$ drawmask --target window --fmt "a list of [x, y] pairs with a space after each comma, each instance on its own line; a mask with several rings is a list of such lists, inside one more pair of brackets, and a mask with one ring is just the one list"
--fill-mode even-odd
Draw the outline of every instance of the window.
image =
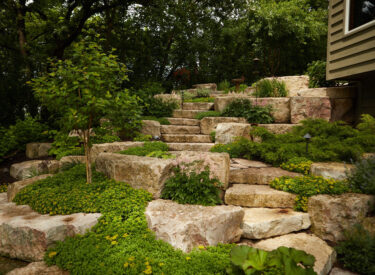
[[357, 28], [362, 26], [372, 21], [375, 21], [375, 0], [346, 0], [348, 1], [347, 10], [347, 31], [350, 31]]

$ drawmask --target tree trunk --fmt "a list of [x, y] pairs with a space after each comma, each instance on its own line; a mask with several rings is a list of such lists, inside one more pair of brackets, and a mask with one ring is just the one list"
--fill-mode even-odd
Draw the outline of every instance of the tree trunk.
[[91, 184], [92, 182], [92, 177], [91, 158], [91, 148], [89, 143], [90, 141], [90, 129], [88, 130], [84, 130], [84, 147], [85, 151], [86, 169], [86, 174], [87, 184]]

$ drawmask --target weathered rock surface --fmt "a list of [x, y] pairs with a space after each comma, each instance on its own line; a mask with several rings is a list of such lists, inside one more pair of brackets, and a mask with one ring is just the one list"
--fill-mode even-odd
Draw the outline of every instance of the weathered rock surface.
[[331, 113], [331, 121], [344, 121], [348, 123], [350, 123], [354, 122], [355, 118], [355, 102], [353, 99], [349, 98], [346, 98], [342, 99], [331, 99], [331, 104], [332, 108]]
[[194, 119], [198, 113], [202, 112], [202, 110], [187, 110], [177, 109], [173, 111], [173, 118], [185, 118]]
[[213, 130], [214, 132], [216, 128], [219, 123], [247, 123], [246, 119], [245, 118], [229, 117], [205, 117], [200, 121], [201, 131], [202, 134], [209, 135]]
[[326, 87], [322, 88], [312, 88], [294, 91], [290, 96], [314, 97], [328, 97], [332, 99], [336, 99], [336, 98], [340, 99], [347, 98], [355, 98], [356, 96], [357, 91], [356, 87]]
[[113, 153], [101, 153], [96, 160], [96, 170], [103, 173], [110, 178], [119, 181], [128, 183], [131, 186], [136, 189], [143, 189], [148, 191], [152, 194], [154, 198], [159, 198], [165, 182], [167, 178], [171, 176], [173, 164], [172, 165], [173, 159], [163, 159], [148, 157], [142, 157], [130, 155], [125, 155]]
[[161, 200], [155, 200], [148, 204], [145, 214], [147, 219], [148, 227], [156, 233], [156, 237], [169, 243], [174, 247], [182, 250], [188, 253], [192, 248], [200, 245], [207, 246], [217, 245], [219, 243], [230, 243], [238, 241], [241, 237], [242, 231], [240, 227], [244, 214], [243, 210], [239, 207], [231, 206], [211, 206], [207, 207], [198, 205], [183, 205], [171, 201]]
[[293, 128], [294, 127], [298, 125], [299, 124], [260, 124], [257, 126], [265, 128], [270, 132], [274, 134], [282, 134], [290, 132]]
[[194, 126], [176, 125], [162, 125], [161, 128], [161, 133], [164, 134], [200, 134], [200, 127], [198, 126]]
[[255, 185], [239, 184], [235, 184], [227, 190], [225, 194], [225, 203], [229, 205], [235, 205], [247, 207], [274, 208], [293, 208], [296, 196], [296, 195], [286, 192], [275, 190], [268, 186], [264, 185]]
[[327, 195], [320, 195], [309, 197], [308, 206], [308, 211], [312, 223], [312, 227], [311, 229], [314, 234], [325, 240], [328, 240], [336, 242], [344, 238], [343, 232], [347, 229], [349, 229], [357, 223], [361, 223], [366, 216], [370, 211], [375, 202], [375, 196], [360, 194], [349, 193], [347, 194], [333, 196]]
[[113, 153], [118, 152], [129, 149], [130, 148], [143, 146], [144, 142], [114, 142], [112, 143], [94, 144], [91, 150], [91, 159], [94, 163], [97, 157], [100, 153]]
[[142, 120], [142, 126], [140, 132], [145, 135], [150, 135], [153, 137], [160, 137], [161, 133], [161, 127], [160, 122], [152, 120]]
[[335, 267], [333, 268], [332, 269], [330, 273], [330, 275], [359, 275], [356, 273], [354, 273], [350, 271], [341, 269], [342, 268]]
[[67, 165], [75, 163], [82, 163], [82, 164], [86, 163], [86, 159], [85, 156], [65, 156], [60, 159], [60, 170], [67, 166]]
[[311, 224], [308, 213], [296, 212], [290, 209], [281, 209], [259, 208], [244, 208], [245, 214], [242, 227], [243, 231], [242, 237], [252, 239], [262, 239], [271, 237], [275, 236], [284, 235], [290, 233], [294, 231], [298, 231], [309, 228]]
[[8, 184], [7, 194], [7, 198], [9, 202], [13, 200], [16, 195], [17, 194], [24, 188], [29, 185], [32, 184], [37, 181], [44, 179], [48, 177], [53, 176], [52, 174], [44, 174], [46, 175], [42, 175], [27, 179], [20, 181], [15, 182], [9, 185]]
[[183, 109], [186, 110], [198, 110], [207, 111], [213, 109], [214, 105], [214, 103], [210, 102], [184, 102], [183, 105]]
[[354, 165], [350, 164], [341, 163], [333, 162], [328, 162], [326, 163], [314, 163], [311, 165], [310, 172], [313, 175], [318, 176], [322, 176], [326, 178], [330, 178], [338, 180], [343, 180], [347, 178], [346, 174], [352, 172], [355, 167]]
[[27, 161], [13, 164], [10, 169], [10, 175], [18, 180], [22, 180], [30, 177], [34, 175], [34, 174], [38, 175], [43, 174], [50, 174], [54, 173], [58, 171], [60, 167], [59, 161], [55, 160], [30, 160], [32, 161]]
[[375, 236], [375, 217], [367, 217], [363, 220], [362, 224], [365, 230], [366, 230], [371, 234]]
[[101, 214], [87, 214], [79, 213], [65, 216], [57, 215], [56, 216], [42, 215], [33, 211], [30, 207], [25, 205], [17, 206], [15, 203], [7, 202], [7, 194], [0, 194], [0, 254], [8, 257], [20, 259], [28, 261], [39, 261], [43, 260], [44, 254], [47, 249], [58, 241], [63, 241], [66, 237], [84, 233], [96, 224]]
[[273, 80], [271, 79], [276, 79], [277, 81], [281, 81], [285, 83], [286, 88], [289, 92], [289, 96], [293, 96], [299, 91], [308, 89], [309, 85], [309, 77], [306, 75], [299, 75], [295, 76], [274, 77], [265, 78], [267, 79]]
[[61, 270], [59, 267], [55, 266], [48, 266], [43, 262], [33, 262], [26, 266], [26, 267], [14, 269], [6, 275], [68, 275], [71, 274], [67, 271]]
[[30, 159], [34, 159], [39, 158], [46, 157], [48, 156], [48, 152], [51, 148], [52, 147], [52, 143], [28, 143], [26, 146], [26, 157]]
[[209, 152], [210, 150], [214, 145], [214, 143], [167, 143], [168, 147], [170, 151], [194, 151]]
[[233, 142], [236, 138], [237, 137], [243, 137], [247, 139], [250, 139], [250, 131], [251, 127], [250, 124], [240, 123], [219, 123], [216, 128], [216, 134], [215, 143], [218, 144], [227, 144]]
[[162, 101], [167, 103], [174, 102], [179, 106], [181, 106], [182, 102], [181, 95], [171, 93], [173, 94], [159, 94], [154, 96], [154, 98], [158, 98], [162, 100]]
[[200, 120], [196, 119], [180, 118], [167, 118], [171, 125], [178, 125], [195, 126], [199, 126], [200, 124]]
[[286, 176], [292, 177], [301, 176], [301, 174], [288, 171], [275, 167], [265, 167], [257, 168], [251, 167], [244, 169], [232, 169], [230, 172], [230, 183], [251, 184], [269, 185], [272, 180], [279, 177]]
[[211, 139], [209, 135], [191, 134], [163, 134], [162, 136], [162, 140], [166, 142], [177, 143], [211, 143]]
[[264, 168], [269, 167], [271, 166], [267, 164], [259, 161], [256, 161], [238, 158], [232, 158], [231, 161], [231, 170], [239, 169], [254, 168]]
[[217, 87], [216, 83], [205, 83], [203, 84], [197, 84], [193, 85], [193, 88], [198, 89], [208, 89], [214, 91], [218, 90], [217, 89]]
[[325, 275], [329, 273], [336, 259], [336, 253], [333, 248], [327, 245], [326, 242], [311, 234], [301, 233], [295, 234], [290, 234], [258, 242], [255, 247], [266, 250], [270, 251], [276, 249], [281, 246], [289, 247], [305, 251], [305, 252], [314, 256], [316, 260], [314, 267], [314, 271], [319, 275]]
[[375, 158], [375, 153], [365, 153], [362, 155], [362, 159], [368, 159]]
[[295, 124], [300, 123], [300, 121], [304, 120], [308, 118], [313, 118], [315, 119], [320, 118], [329, 121], [331, 120], [331, 112], [332, 108], [330, 99], [327, 97], [293, 97], [290, 102], [291, 112], [291, 123]]
[[199, 152], [184, 151], [180, 152], [172, 152], [176, 155], [176, 159], [174, 159], [174, 165], [180, 164], [196, 162], [196, 163], [192, 168], [196, 172], [203, 171], [206, 166], [210, 168], [210, 178], [216, 178], [223, 184], [222, 189], [227, 189], [229, 181], [229, 175], [230, 159], [229, 154], [225, 153], [200, 152]]

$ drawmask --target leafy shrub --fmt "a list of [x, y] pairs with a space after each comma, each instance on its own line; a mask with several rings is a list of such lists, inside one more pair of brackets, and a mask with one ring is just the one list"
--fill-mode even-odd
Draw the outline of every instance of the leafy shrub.
[[215, 101], [215, 98], [213, 97], [200, 97], [200, 98], [184, 99], [184, 102], [188, 103], [189, 102], [193, 102], [191, 103], [198, 102], [210, 102], [210, 103]]
[[345, 231], [345, 240], [338, 243], [335, 249], [338, 255], [338, 261], [346, 268], [354, 272], [365, 275], [370, 274], [375, 274], [375, 236], [371, 236], [362, 226], [357, 224], [352, 229]]
[[336, 86], [336, 82], [334, 81], [327, 81], [326, 78], [326, 62], [324, 61], [314, 61], [310, 63], [309, 62], [307, 69], [307, 73], [309, 77], [309, 87], [312, 88], [325, 87], [329, 87]]
[[221, 113], [217, 111], [204, 111], [206, 112], [201, 112], [197, 114], [196, 114], [195, 118], [200, 120], [204, 118], [205, 117], [220, 117], [221, 115]]
[[146, 108], [143, 114], [145, 116], [153, 116], [158, 118], [163, 117], [171, 117], [173, 113], [174, 110], [178, 108], [178, 104], [174, 101], [165, 101], [160, 98], [153, 98], [149, 100], [149, 104]]
[[150, 141], [152, 140], [152, 136], [150, 135], [145, 135], [140, 133], [132, 140], [135, 141], [139, 141], [143, 142], [146, 141]]
[[258, 123], [265, 124], [272, 123], [274, 120], [271, 114], [272, 109], [271, 106], [264, 106], [254, 105], [247, 99], [235, 99], [228, 105], [222, 113], [222, 116], [229, 117], [244, 117], [250, 123]]
[[210, 96], [211, 91], [207, 89], [197, 89], [196, 96], [198, 98], [206, 98]]
[[306, 175], [309, 174], [310, 169], [311, 165], [313, 162], [308, 159], [304, 157], [295, 157], [286, 162], [281, 164], [280, 167], [283, 169], [294, 172], [302, 173]]
[[[194, 99], [195, 97], [196, 99], [196, 95], [190, 92], [183, 92], [183, 101], [185, 102], [186, 100], [189, 101]], [[181, 94], [182, 96], [182, 93]]]
[[146, 155], [148, 157], [153, 157], [165, 159], [172, 159], [176, 157], [176, 156], [168, 152], [164, 151], [154, 151]]
[[253, 94], [259, 97], [285, 97], [289, 94], [286, 88], [285, 82], [281, 81], [277, 81], [276, 79], [268, 80], [270, 79], [265, 79], [258, 81], [255, 86], [257, 91]]
[[141, 156], [145, 156], [155, 151], [160, 151], [164, 152], [168, 151], [168, 145], [163, 142], [157, 141], [159, 142], [154, 142], [146, 141], [143, 146], [137, 147], [133, 147], [123, 151], [119, 152], [119, 153], [127, 155], [134, 155]]
[[49, 151], [49, 155], [55, 155], [57, 160], [60, 160], [62, 157], [70, 155], [84, 155], [84, 149], [81, 145], [78, 137], [70, 137], [67, 133], [55, 131], [49, 131], [54, 134], [54, 140], [52, 144], [52, 148]]
[[355, 164], [355, 168], [354, 172], [348, 174], [348, 182], [351, 188], [357, 192], [367, 194], [375, 195], [375, 157], [370, 157], [372, 158], [358, 160]]
[[313, 269], [315, 261], [315, 257], [306, 253], [306, 252], [292, 248], [289, 248], [282, 246], [274, 250], [269, 252], [259, 249], [247, 246], [234, 246], [231, 251], [231, 258], [232, 266], [226, 270], [228, 274], [291, 274], [300, 275], [307, 274], [305, 275], [316, 274]]
[[306, 176], [296, 177], [292, 178], [283, 176], [285, 177], [277, 178], [270, 183], [270, 186], [275, 189], [292, 193], [297, 194], [295, 209], [297, 210], [307, 212], [307, 203], [310, 196], [321, 194], [340, 194], [351, 191], [347, 183], [342, 181], [337, 181], [333, 179], [326, 179], [320, 176]]
[[225, 152], [229, 154], [231, 158], [243, 158], [252, 159], [252, 153], [253, 153], [259, 150], [259, 143], [252, 142], [247, 139], [242, 137], [237, 137], [234, 142], [227, 144], [217, 144], [213, 146], [210, 150], [212, 152], [221, 152], [219, 153]]
[[162, 125], [169, 125], [171, 124], [167, 118], [161, 117], [148, 116], [144, 116], [140, 118], [142, 119], [140, 120], [152, 120], [157, 121]]
[[[181, 168], [181, 166], [174, 167], [174, 176], [168, 179], [165, 184], [164, 188], [162, 192], [161, 198], [166, 199], [170, 199], [177, 202], [181, 204], [194, 204], [205, 205], [205, 206], [221, 204], [222, 202], [219, 195], [219, 191], [218, 187], [222, 185], [217, 178], [210, 179], [210, 173], [207, 166], [203, 172], [197, 173], [196, 171], [192, 171], [188, 172]], [[188, 166], [190, 164], [183, 164], [184, 166]]]
[[223, 91], [227, 93], [228, 93], [228, 92], [230, 88], [230, 82], [226, 80], [225, 80], [221, 82], [217, 85], [217, 89], [220, 91]]
[[248, 87], [246, 84], [240, 84], [238, 89], [238, 93], [239, 92], [243, 93]]
[[93, 171], [93, 184], [86, 184], [84, 165], [79, 165], [68, 171], [38, 182], [23, 189], [15, 198], [18, 204], [27, 204], [40, 213], [56, 215], [62, 215], [82, 212], [87, 213], [103, 213], [98, 223], [91, 231], [83, 235], [66, 238], [64, 242], [59, 242], [47, 251], [44, 259], [48, 265], [57, 265], [73, 274], [90, 274], [94, 275], [111, 274], [163, 274], [224, 274], [226, 268], [230, 263], [229, 255], [232, 245], [219, 245], [215, 247], [206, 247], [187, 254], [160, 240], [156, 240], [154, 233], [149, 230], [144, 212], [147, 204], [152, 199], [152, 195], [143, 190], [135, 190], [125, 183], [109, 180], [103, 175]]
[[212, 142], [215, 142], [216, 138], [216, 131], [212, 131], [211, 133], [210, 131], [210, 138]]
[[7, 192], [8, 186], [9, 185], [0, 185], [0, 193], [2, 193]]

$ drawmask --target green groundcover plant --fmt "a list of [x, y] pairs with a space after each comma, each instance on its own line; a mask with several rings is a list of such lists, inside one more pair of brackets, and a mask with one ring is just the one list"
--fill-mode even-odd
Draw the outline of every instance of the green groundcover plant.
[[351, 188], [357, 192], [367, 194], [375, 195], [375, 157], [370, 157], [372, 158], [358, 160], [355, 164], [355, 168], [354, 172], [348, 174], [348, 182]]
[[268, 80], [270, 79], [262, 79], [255, 84], [256, 90], [255, 95], [258, 97], [286, 97], [288, 94], [288, 89], [287, 91], [286, 86], [285, 82], [281, 81], [277, 81], [276, 79]]
[[7, 192], [8, 186], [6, 185], [0, 185], [0, 193], [2, 193]]
[[119, 152], [120, 154], [131, 155], [142, 156], [146, 156], [153, 152], [157, 151], [162, 152], [167, 152], [168, 150], [168, 146], [166, 143], [158, 141], [154, 142], [153, 142], [148, 141], [144, 142], [143, 146], [136, 147], [130, 148], [126, 150]]
[[221, 113], [217, 111], [204, 111], [206, 112], [201, 112], [197, 114], [196, 114], [195, 118], [199, 120], [200, 120], [206, 117], [220, 117], [221, 115]]
[[281, 168], [290, 171], [305, 174], [305, 175], [309, 174], [311, 166], [311, 165], [313, 162], [308, 159], [304, 157], [295, 157], [280, 165]]

